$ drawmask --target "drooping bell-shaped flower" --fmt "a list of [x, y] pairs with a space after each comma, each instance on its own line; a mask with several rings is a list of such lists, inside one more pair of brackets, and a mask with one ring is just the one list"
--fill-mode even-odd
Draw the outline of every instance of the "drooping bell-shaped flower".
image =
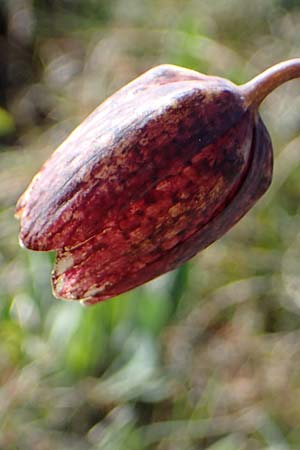
[[92, 304], [124, 292], [177, 267], [219, 238], [237, 222], [255, 203], [268, 188], [272, 175], [272, 147], [268, 133], [258, 113], [259, 104], [270, 91], [287, 80], [300, 76], [300, 60], [294, 59], [277, 65], [242, 86], [237, 86], [225, 79], [201, 74], [191, 70], [169, 65], [164, 65], [153, 68], [114, 94], [96, 109], [67, 139], [53, 154], [35, 177], [17, 204], [17, 216], [21, 219], [20, 241], [29, 249], [42, 251], [57, 250], [57, 255], [53, 275], [54, 294], [61, 298], [79, 300]]

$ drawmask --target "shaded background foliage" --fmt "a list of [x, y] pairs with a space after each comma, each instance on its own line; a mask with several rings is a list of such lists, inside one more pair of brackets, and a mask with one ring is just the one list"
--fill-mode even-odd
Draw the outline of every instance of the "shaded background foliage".
[[128, 81], [152, 66], [167, 62], [226, 77], [240, 84], [273, 63], [299, 55], [300, 15], [299, 2], [290, 0], [253, 0], [249, 3], [232, 0], [208, 2], [200, 0], [111, 0], [0, 0], [0, 411], [0, 448], [11, 450], [85, 449], [94, 450], [203, 450], [299, 449], [300, 441], [300, 251], [299, 169], [300, 157], [300, 81], [295, 80], [277, 90], [263, 105], [262, 113], [272, 135], [276, 157], [274, 181], [269, 191], [254, 209], [225, 237], [178, 270], [120, 297], [88, 309], [76, 304], [60, 302], [52, 297], [49, 279], [53, 255], [26, 251], [17, 246], [18, 223], [12, 218], [16, 200], [42, 162], [81, 120], [102, 100]]

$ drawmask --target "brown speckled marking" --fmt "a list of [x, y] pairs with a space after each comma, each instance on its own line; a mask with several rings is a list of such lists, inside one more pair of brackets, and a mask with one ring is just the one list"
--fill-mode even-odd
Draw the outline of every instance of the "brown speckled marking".
[[119, 91], [97, 108], [70, 136], [58, 149], [46, 163], [18, 203], [17, 212], [21, 220], [20, 238], [26, 247], [37, 250], [50, 250], [74, 246], [97, 234], [107, 220], [114, 221], [125, 205], [141, 197], [160, 181], [177, 173], [183, 165], [238, 122], [245, 112], [239, 90], [231, 83], [216, 77], [208, 77], [189, 70], [170, 66], [160, 66], [151, 70]]
[[[107, 223], [104, 222], [103, 229], [91, 239], [71, 250], [58, 252], [57, 261], [58, 267], [64, 266], [64, 260], [73, 259], [73, 265], [62, 271], [55, 268], [53, 276], [54, 291], [57, 296], [78, 299], [87, 297], [92, 285], [94, 294], [99, 299], [106, 295], [107, 289], [121, 282], [123, 278], [130, 278], [134, 272], [143, 272], [143, 277], [147, 277], [148, 265], [159, 259], [163, 265], [164, 255], [174, 247], [178, 246], [204, 227], [224, 206], [235, 193], [244, 179], [249, 164], [252, 141], [252, 120], [248, 112], [237, 126], [232, 128], [214, 143], [202, 149], [200, 153], [181, 167], [176, 173], [159, 182], [141, 198], [130, 202], [123, 210]], [[230, 163], [231, 169], [230, 178], [227, 170]]]
[[249, 105], [251, 91], [240, 89], [228, 81], [215, 77], [209, 77], [186, 69], [166, 65], [152, 69], [116, 93], [96, 109], [57, 150], [42, 168], [18, 202], [17, 215], [21, 221], [20, 238], [24, 245], [35, 250], [58, 250], [52, 281], [55, 295], [67, 299], [81, 299], [87, 304], [93, 304], [124, 292], [180, 265], [224, 234], [251, 208], [268, 187], [272, 177], [272, 148], [268, 133], [258, 115]]
[[162, 254], [161, 257], [147, 264], [147, 270], [132, 267], [131, 271], [121, 278], [119, 282], [109, 283], [102, 292], [95, 291], [94, 295], [82, 300], [87, 304], [93, 304], [119, 294], [130, 289], [146, 282], [167, 271], [174, 269], [219, 238], [245, 215], [256, 202], [265, 192], [268, 188], [272, 178], [273, 156], [271, 141], [268, 133], [262, 121], [259, 118], [255, 131], [252, 149], [252, 159], [247, 176], [235, 195], [227, 205], [210, 221], [200, 229], [186, 237], [186, 239], [179, 245], [174, 246], [171, 250]]

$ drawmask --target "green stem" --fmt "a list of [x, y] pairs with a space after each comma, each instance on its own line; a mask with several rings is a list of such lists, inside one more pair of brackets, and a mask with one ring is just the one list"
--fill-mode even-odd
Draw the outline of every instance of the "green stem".
[[240, 86], [245, 101], [246, 107], [257, 108], [267, 95], [282, 84], [295, 78], [300, 78], [300, 57], [282, 62], [271, 67], [248, 82]]

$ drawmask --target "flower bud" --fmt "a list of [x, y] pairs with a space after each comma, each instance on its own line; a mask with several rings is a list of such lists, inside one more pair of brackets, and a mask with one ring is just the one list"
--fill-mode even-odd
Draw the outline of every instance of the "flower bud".
[[177, 267], [219, 238], [235, 224], [256, 202], [268, 188], [272, 177], [272, 145], [267, 131], [257, 111], [259, 105], [266, 95], [283, 82], [300, 75], [300, 60], [291, 60], [273, 67], [244, 85], [238, 86], [222, 78], [204, 75], [191, 70], [169, 65], [164, 65], [153, 68], [114, 94], [102, 104], [72, 133], [43, 166], [17, 204], [17, 216], [21, 219], [20, 241], [29, 249], [42, 251], [57, 250], [57, 256], [52, 278], [54, 294], [59, 298], [80, 300], [88, 304], [96, 303], [131, 289]]

